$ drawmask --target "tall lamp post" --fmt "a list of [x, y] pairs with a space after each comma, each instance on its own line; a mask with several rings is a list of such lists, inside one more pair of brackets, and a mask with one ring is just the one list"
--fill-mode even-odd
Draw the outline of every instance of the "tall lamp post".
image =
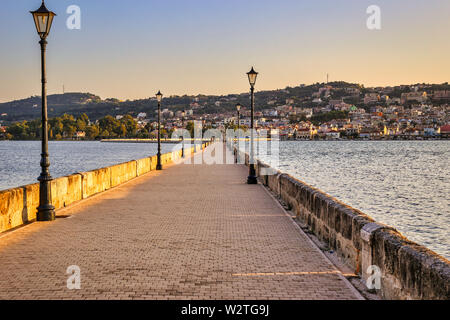
[[238, 130], [237, 128], [238, 137], [236, 139], [236, 147], [235, 154], [237, 154], [237, 149], [239, 148], [240, 132], [240, 112], [241, 106], [238, 102], [238, 104], [236, 104], [237, 116]]
[[[181, 116], [182, 114], [182, 129], [184, 130], [185, 117], [186, 113], [185, 110], [183, 110]], [[184, 135], [182, 135], [182, 155], [181, 155], [184, 159], [185, 154], [184, 156]]]
[[38, 179], [40, 183], [40, 189], [39, 204], [36, 221], [51, 221], [55, 220], [55, 208], [52, 204], [51, 197], [51, 184], [52, 178], [49, 172], [49, 168], [50, 164], [49, 160], [48, 143], [48, 119], [47, 114], [46, 75], [46, 65], [45, 54], [47, 42], [46, 39], [50, 31], [55, 14], [47, 9], [43, 0], [40, 8], [35, 11], [30, 11], [33, 17], [37, 31], [40, 37], [41, 55], [41, 65], [42, 101], [42, 131], [41, 135], [42, 147], [41, 159], [40, 163], [41, 169], [41, 173]]
[[251, 101], [251, 133], [250, 152], [249, 175], [247, 180], [247, 184], [257, 184], [256, 171], [255, 172], [254, 159], [254, 88], [256, 81], [258, 73], [258, 72], [255, 71], [253, 67], [252, 68], [249, 73], [247, 73], [250, 85]]
[[158, 112], [157, 110], [158, 116], [158, 137], [157, 135], [158, 143], [157, 162], [156, 170], [162, 170], [161, 157], [161, 124], [160, 120], [161, 114], [161, 103], [163, 95], [162, 94], [159, 90], [156, 96], [158, 104]]
[[237, 115], [238, 129], [239, 131], [240, 127], [240, 112], [241, 106], [238, 102], [238, 104], [236, 104]]

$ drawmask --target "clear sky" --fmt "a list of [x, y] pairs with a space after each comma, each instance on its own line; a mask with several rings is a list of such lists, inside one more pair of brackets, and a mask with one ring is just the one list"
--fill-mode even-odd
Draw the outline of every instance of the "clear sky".
[[[48, 94], [61, 93], [64, 83], [67, 92], [91, 92], [106, 98], [134, 99], [152, 96], [159, 88], [165, 95], [241, 93], [248, 90], [248, 82], [245, 74], [253, 64], [260, 73], [256, 90], [274, 89], [306, 83], [326, 82], [326, 73], [330, 73], [330, 81], [339, 80], [361, 83], [368, 86], [405, 84], [423, 82], [443, 83], [450, 80], [450, 0], [184, 0], [46, 0], [47, 7], [57, 13], [48, 41]], [[37, 34], [29, 11], [39, 8], [41, 0], [1, 0], [0, 25], [1, 46], [0, 53], [0, 102], [40, 94], [40, 54]], [[374, 4], [381, 8], [381, 30], [373, 31], [366, 29], [367, 7]], [[81, 30], [70, 30], [66, 27], [67, 7], [74, 4], [81, 8]]]

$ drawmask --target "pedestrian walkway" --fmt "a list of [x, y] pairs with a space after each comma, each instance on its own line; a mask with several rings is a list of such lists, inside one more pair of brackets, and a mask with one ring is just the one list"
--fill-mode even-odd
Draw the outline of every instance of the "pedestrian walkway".
[[[360, 295], [314, 245], [262, 186], [245, 184], [248, 168], [242, 165], [194, 165], [181, 164], [170, 166], [159, 172], [155, 171], [57, 213], [68, 217], [50, 223], [36, 222], [0, 237], [0, 299], [275, 299], [361, 299]], [[67, 267], [77, 265], [81, 271], [81, 290], [67, 289]]]

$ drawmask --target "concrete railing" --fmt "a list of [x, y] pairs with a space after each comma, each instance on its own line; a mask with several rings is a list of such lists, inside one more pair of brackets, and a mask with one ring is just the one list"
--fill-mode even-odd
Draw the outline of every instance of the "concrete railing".
[[[51, 189], [52, 203], [57, 210], [68, 206], [73, 203], [102, 192], [138, 177], [156, 169], [157, 159], [156, 155], [151, 157], [135, 160], [87, 172], [78, 173], [71, 175], [54, 179], [51, 183]], [[33, 221], [36, 219], [37, 208], [39, 205], [39, 183], [38, 183], [11, 189], [0, 191], [0, 233], [20, 226]], [[162, 164], [168, 164], [180, 158], [183, 151], [179, 150], [171, 153], [161, 154], [161, 160]], [[185, 157], [202, 150], [210, 143], [202, 143], [185, 149]]]
[[[332, 250], [333, 250], [365, 281], [378, 269], [381, 273], [381, 286], [377, 293], [382, 297], [386, 299], [450, 299], [450, 264], [448, 260], [423, 246], [408, 240], [392, 227], [375, 222], [372, 218], [307, 184], [279, 171], [272, 175], [266, 175], [267, 171], [261, 169], [271, 167], [259, 161], [255, 165], [258, 178], [264, 185], [275, 193], [295, 214], [297, 219], [308, 226], [311, 231]], [[245, 165], [249, 164], [249, 155], [240, 151], [238, 156], [245, 160]]]

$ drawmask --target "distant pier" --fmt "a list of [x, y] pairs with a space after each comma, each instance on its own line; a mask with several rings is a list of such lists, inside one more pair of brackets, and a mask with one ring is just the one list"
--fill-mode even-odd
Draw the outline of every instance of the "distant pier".
[[[108, 143], [158, 143], [158, 139], [102, 139], [101, 142]], [[210, 139], [184, 139], [184, 142], [192, 144], [197, 143], [199, 144], [210, 141]], [[178, 144], [183, 142], [183, 140], [181, 139], [175, 139], [169, 138], [171, 139], [161, 139], [161, 143], [172, 144]]]

